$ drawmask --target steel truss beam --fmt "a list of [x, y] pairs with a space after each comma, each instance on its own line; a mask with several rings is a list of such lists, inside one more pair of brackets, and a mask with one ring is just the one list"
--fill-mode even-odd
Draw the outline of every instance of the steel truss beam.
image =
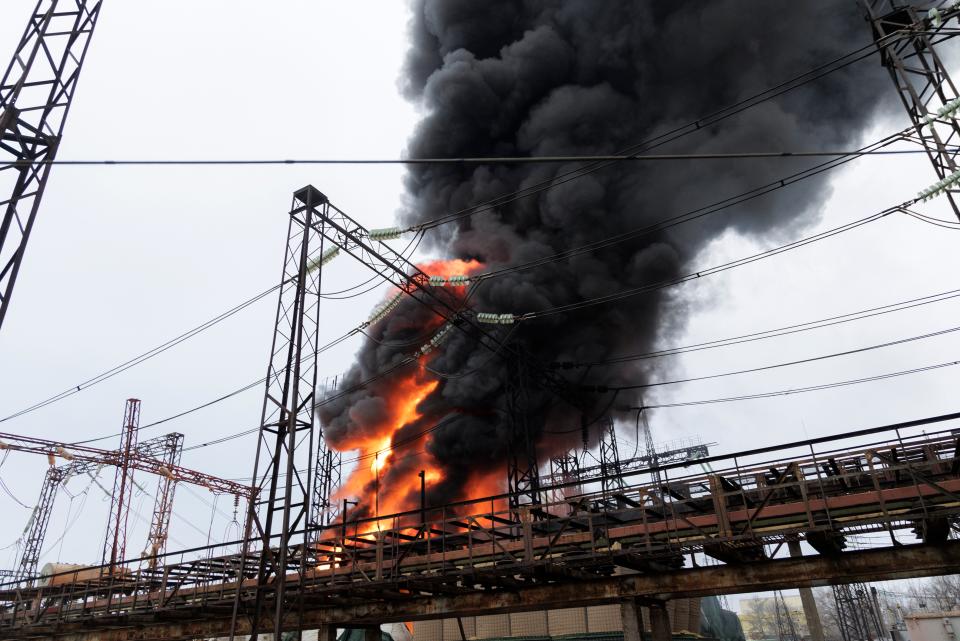
[[0, 328], [3, 323], [50, 172], [50, 162], [55, 159], [62, 137], [64, 125], [74, 96], [78, 79], [100, 12], [101, 0], [38, 0], [19, 43], [0, 83], [0, 194], [2, 215], [0, 222]]
[[[882, 57], [882, 63], [888, 70], [903, 104], [914, 126], [918, 142], [924, 147], [939, 179], [944, 179], [958, 170], [957, 155], [960, 151], [960, 126], [953, 112], [938, 116], [939, 109], [960, 96], [937, 50], [937, 46], [959, 34], [956, 28], [945, 28], [945, 24], [959, 14], [956, 10], [945, 10], [938, 18], [921, 16], [917, 8], [903, 5], [895, 0], [859, 0], [872, 26], [875, 40]], [[957, 201], [960, 183], [946, 189], [946, 196], [956, 216], [960, 219], [960, 208]]]
[[[935, 546], [924, 545], [852, 552], [839, 557], [807, 557], [772, 560], [757, 564], [701, 567], [657, 573], [610, 576], [589, 581], [559, 581], [546, 585], [520, 585], [516, 589], [431, 595], [409, 600], [369, 599], [353, 604], [319, 604], [309, 609], [298, 627], [294, 621], [288, 621], [283, 631], [307, 630], [328, 627], [356, 627], [393, 622], [414, 621], [504, 613], [537, 611], [618, 603], [631, 598], [671, 599], [821, 586], [860, 579], [887, 580], [943, 575], [960, 572], [960, 542], [950, 542]], [[145, 615], [133, 623], [120, 619], [93, 630], [81, 624], [64, 625], [59, 629], [27, 628], [5, 632], [5, 639], [47, 639], [57, 641], [182, 641], [223, 636], [229, 628], [230, 619], [215, 612], [198, 609], [184, 612], [180, 619], [158, 613]], [[250, 621], [242, 621], [237, 631], [251, 635]], [[269, 632], [269, 628], [261, 627], [259, 632]]]

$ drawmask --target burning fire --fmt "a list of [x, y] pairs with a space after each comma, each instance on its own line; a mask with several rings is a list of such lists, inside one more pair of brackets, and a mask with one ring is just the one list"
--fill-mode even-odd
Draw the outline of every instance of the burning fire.
[[[405, 370], [391, 377], [388, 390], [379, 392], [386, 402], [386, 416], [379, 424], [339, 444], [341, 450], [357, 450], [359, 462], [342, 486], [337, 499], [359, 500], [361, 512], [374, 516], [394, 514], [419, 508], [420, 480], [417, 471], [424, 471], [424, 481], [428, 486], [443, 480], [442, 468], [426, 450], [431, 437], [429, 433], [419, 433], [395, 442], [395, 437], [405, 427], [423, 418], [418, 406], [439, 387], [439, 382], [424, 366], [434, 355], [428, 355], [420, 361], [413, 371]], [[424, 272], [445, 277], [467, 275], [483, 266], [478, 260], [432, 260], [419, 266]], [[388, 519], [366, 523], [359, 533], [367, 533], [392, 526]], [[412, 472], [391, 474], [395, 466], [415, 456], [418, 460], [410, 465]], [[444, 321], [438, 315], [428, 330], [439, 329]], [[462, 285], [451, 288], [458, 296], [464, 296], [466, 289]], [[486, 489], [489, 483], [479, 482], [472, 487]]]

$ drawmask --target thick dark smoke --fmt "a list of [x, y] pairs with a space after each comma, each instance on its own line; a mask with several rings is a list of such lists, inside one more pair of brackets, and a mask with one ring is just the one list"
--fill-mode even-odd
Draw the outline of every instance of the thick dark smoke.
[[[871, 33], [854, 0], [670, 0], [416, 0], [411, 27], [412, 43], [403, 84], [406, 95], [426, 111], [409, 145], [411, 157], [608, 154], [726, 106], [869, 43]], [[427, 241], [441, 257], [483, 260], [487, 269], [515, 265], [630, 230], [752, 188], [811, 164], [798, 161], [673, 161], [654, 164], [622, 163], [539, 194], [431, 231]], [[823, 177], [654, 236], [649, 236], [486, 282], [470, 301], [476, 311], [521, 313], [541, 310], [623, 290], [684, 273], [707, 243], [728, 228], [752, 236], [788, 238], [817, 220], [829, 188]], [[664, 152], [838, 149], [857, 145], [870, 111], [894, 93], [875, 56], [658, 150]], [[509, 445], [505, 398], [507, 366], [467, 336], [456, 333], [430, 365], [440, 372], [469, 375], [445, 380], [421, 406], [423, 421], [403, 431], [413, 434], [455, 413], [433, 436], [428, 448], [444, 466], [447, 479], [433, 500], [464, 496], [470, 471], [502, 469]], [[511, 338], [540, 362], [589, 361], [651, 349], [656, 338], [683, 328], [683, 302], [663, 291], [522, 324]], [[547, 179], [577, 166], [536, 165], [479, 167], [435, 166], [410, 170], [402, 224], [425, 222]], [[530, 421], [545, 456], [579, 440], [580, 413], [549, 392], [534, 389], [529, 392]], [[377, 421], [390, 380], [386, 379], [321, 410], [328, 440], [337, 445]], [[373, 332], [377, 340], [403, 342], [420, 334], [429, 315], [409, 299]], [[345, 384], [376, 374], [413, 350], [366, 342]], [[592, 368], [585, 376], [590, 385], [649, 381], [653, 365]], [[616, 407], [635, 405], [640, 397], [619, 396]], [[610, 395], [597, 400], [592, 411], [602, 412]], [[574, 382], [584, 373], [564, 372]]]

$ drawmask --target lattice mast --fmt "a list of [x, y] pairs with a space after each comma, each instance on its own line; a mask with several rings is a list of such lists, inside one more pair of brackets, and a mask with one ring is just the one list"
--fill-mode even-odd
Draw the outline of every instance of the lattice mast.
[[[142, 556], [146, 559], [147, 566], [152, 569], [157, 566], [157, 557], [165, 552], [169, 534], [169, 529], [176, 486], [176, 480], [172, 473], [159, 475], [152, 517], [146, 547]], [[179, 466], [182, 453], [184, 435], [177, 433], [172, 433], [165, 436], [160, 442], [158, 455], [154, 456], [152, 451], [148, 455], [140, 451], [139, 454], [157, 458], [167, 465], [169, 469]]]
[[[255, 499], [251, 501], [244, 547], [249, 548], [251, 540], [260, 544], [256, 573], [256, 593], [252, 608], [246, 612], [251, 622], [251, 640], [255, 641], [260, 626], [272, 615], [275, 638], [280, 638], [285, 616], [302, 614], [302, 604], [286, 599], [286, 576], [292, 572], [304, 573], [308, 552], [292, 538], [294, 533], [305, 529], [311, 516], [315, 405], [316, 399], [319, 309], [323, 249], [322, 214], [329, 205], [325, 196], [312, 186], [294, 192], [274, 335], [267, 375], [262, 417], [253, 476]], [[237, 618], [240, 614], [241, 595], [238, 590], [230, 636], [235, 637]]]
[[45, 538], [59, 486], [65, 477], [67, 466], [55, 467], [51, 466], [47, 469], [41, 489], [40, 495], [32, 513], [24, 534], [23, 547], [15, 573], [15, 579], [19, 581], [25, 580], [35, 576], [38, 566], [43, 543]]
[[[888, 70], [903, 104], [914, 126], [917, 141], [924, 147], [939, 179], [946, 179], [958, 170], [957, 155], [960, 150], [960, 124], [955, 118], [960, 102], [954, 103], [960, 96], [937, 50], [937, 45], [957, 35], [957, 29], [945, 29], [945, 22], [957, 14], [957, 10], [935, 10], [923, 17], [915, 7], [902, 5], [895, 0], [859, 0], [873, 29], [874, 40], [882, 58], [882, 63]], [[960, 218], [958, 199], [960, 192], [960, 181], [945, 186], [944, 192], [955, 215]]]
[[[314, 497], [311, 507], [312, 515], [310, 519], [311, 533], [319, 537], [320, 529], [331, 525], [339, 519], [341, 510], [339, 501], [332, 500], [342, 485], [342, 453], [328, 446], [321, 432], [317, 440], [316, 467], [314, 479]], [[335, 377], [326, 379], [319, 389], [320, 401], [326, 400], [330, 395], [336, 392], [339, 378]]]
[[38, 0], [14, 54], [0, 82], [0, 192], [2, 216], [0, 223], [0, 328], [5, 317], [30, 234], [33, 227], [50, 172], [50, 161], [55, 159], [62, 137], [65, 122], [75, 93], [77, 82], [100, 12], [101, 0]]
[[862, 582], [832, 586], [837, 612], [837, 622], [843, 641], [871, 641], [883, 639], [886, 635], [884, 631], [880, 616], [870, 595], [870, 588]]
[[604, 497], [608, 497], [612, 494], [623, 492], [625, 485], [617, 441], [617, 437], [614, 420], [608, 416], [601, 421], [602, 431], [599, 446], [601, 473], [601, 484]]
[[540, 489], [539, 464], [535, 441], [531, 432], [528, 414], [529, 410], [528, 387], [530, 383], [527, 365], [524, 358], [518, 354], [512, 356], [509, 362], [509, 371], [507, 383], [507, 408], [511, 442], [507, 468], [509, 503], [510, 509], [516, 509], [524, 505], [531, 506], [538, 506], [542, 503]]
[[116, 469], [106, 535], [104, 541], [103, 562], [111, 572], [116, 564], [126, 558], [126, 535], [129, 513], [129, 506], [133, 493], [133, 470], [130, 464], [131, 457], [134, 453], [139, 429], [140, 399], [128, 399], [126, 403], [121, 443], [119, 451], [120, 459]]

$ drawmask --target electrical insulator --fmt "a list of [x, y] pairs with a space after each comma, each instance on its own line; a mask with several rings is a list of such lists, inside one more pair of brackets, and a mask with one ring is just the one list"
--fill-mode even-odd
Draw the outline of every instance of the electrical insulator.
[[470, 276], [464, 275], [457, 275], [449, 277], [448, 282], [451, 286], [467, 286], [470, 282]]
[[447, 279], [441, 276], [430, 276], [428, 281], [429, 285], [436, 287], [442, 287], [447, 283]]
[[327, 249], [320, 255], [322, 256], [313, 259], [308, 263], [307, 272], [309, 273], [330, 262], [338, 256], [340, 252], [340, 248], [335, 246]]
[[960, 182], [960, 170], [957, 170], [945, 178], [918, 193], [917, 199], [927, 201], [942, 194], [950, 187]]
[[392, 240], [400, 237], [403, 232], [399, 227], [393, 227], [389, 228], [373, 229], [368, 231], [368, 236], [371, 240], [380, 241]]
[[942, 16], [938, 8], [931, 8], [928, 13], [928, 18], [936, 29], [943, 25]]
[[398, 306], [403, 296], [403, 292], [398, 292], [390, 299], [375, 307], [368, 320], [368, 324], [373, 324], [378, 322], [388, 315], [390, 312]]
[[492, 324], [513, 324], [516, 319], [515, 315], [507, 313], [508, 314], [478, 313], [476, 317], [477, 322]]

